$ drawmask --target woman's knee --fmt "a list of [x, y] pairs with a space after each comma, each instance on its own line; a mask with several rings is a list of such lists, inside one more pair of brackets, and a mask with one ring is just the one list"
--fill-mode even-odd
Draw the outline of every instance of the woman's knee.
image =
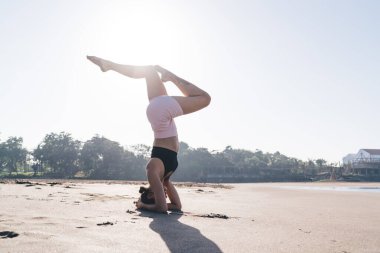
[[158, 76], [158, 74], [155, 68], [153, 67], [155, 66], [147, 65], [149, 66], [145, 66], [145, 74], [147, 77], [152, 76]]
[[148, 178], [148, 180], [151, 180], [153, 178], [157, 178], [161, 180], [164, 174], [164, 169], [163, 165], [161, 161], [155, 158], [153, 158], [147, 163], [146, 167], [146, 171]]

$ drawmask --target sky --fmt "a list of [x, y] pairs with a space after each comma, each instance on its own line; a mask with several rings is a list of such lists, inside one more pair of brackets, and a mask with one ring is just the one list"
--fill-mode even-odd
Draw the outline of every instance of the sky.
[[[222, 150], [227, 146], [255, 151], [272, 152], [278, 151], [288, 156], [305, 160], [323, 158], [332, 163], [339, 162], [347, 153], [355, 153], [362, 148], [380, 148], [380, 31], [380, 1], [360, 0], [292, 0], [286, 1], [274, 0], [256, 1], [234, 0], [187, 1], [183, 0], [82, 0], [49, 1], [45, 0], [0, 0], [0, 141], [12, 136], [23, 136], [25, 146], [30, 150], [35, 149], [47, 133], [66, 131], [76, 139], [85, 141], [98, 134], [127, 146], [141, 143], [152, 145], [153, 135], [145, 113], [148, 102], [144, 79], [132, 79], [113, 72], [104, 73], [86, 59], [86, 55], [95, 55], [121, 64], [142, 65], [159, 64], [207, 91], [213, 97], [210, 106], [198, 112], [177, 118], [176, 122], [180, 139], [193, 147], [205, 147], [210, 150]], [[165, 84], [170, 95], [181, 95], [173, 84]]]

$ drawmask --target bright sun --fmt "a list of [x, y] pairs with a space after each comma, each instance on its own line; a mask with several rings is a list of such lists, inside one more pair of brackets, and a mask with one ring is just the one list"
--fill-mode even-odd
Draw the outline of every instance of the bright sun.
[[109, 6], [110, 10], [103, 12], [105, 21], [102, 25], [100, 39], [105, 48], [106, 54], [112, 57], [117, 57], [117, 59], [130, 64], [167, 64], [172, 65], [178, 60], [179, 42], [179, 38], [181, 31], [171, 16], [168, 12], [168, 6], [163, 7], [154, 1], [150, 2], [144, 1], [137, 1], [134, 5], [129, 4], [123, 8], [116, 8], [116, 6]]

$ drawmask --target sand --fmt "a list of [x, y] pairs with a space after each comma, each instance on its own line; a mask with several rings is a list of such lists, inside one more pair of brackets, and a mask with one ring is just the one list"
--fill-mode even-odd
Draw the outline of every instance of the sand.
[[215, 185], [181, 185], [178, 190], [183, 202], [183, 213], [158, 214], [136, 211], [133, 202], [138, 196], [138, 188], [143, 183], [67, 181], [58, 181], [58, 184], [46, 184], [54, 181], [34, 181], [30, 184], [0, 183], [0, 252], [199, 252], [355, 252], [380, 252], [380, 193], [310, 190], [280, 188], [284, 186], [330, 186], [334, 185], [380, 187], [380, 184], [336, 183], [285, 183], [229, 184], [222, 187]]

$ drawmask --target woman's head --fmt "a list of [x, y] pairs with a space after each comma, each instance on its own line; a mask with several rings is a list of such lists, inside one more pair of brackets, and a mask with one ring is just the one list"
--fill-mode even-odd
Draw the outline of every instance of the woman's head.
[[[141, 192], [141, 198], [140, 196], [141, 202], [142, 202], [146, 204], [155, 204], [155, 200], [154, 193], [150, 188], [151, 187], [145, 188], [147, 187], [140, 187], [139, 192], [140, 194]], [[163, 185], [165, 196], [166, 198], [167, 196], [167, 188], [164, 186]]]
[[155, 204], [155, 200], [153, 191], [148, 187], [149, 188], [141, 187], [140, 188], [139, 193], [141, 193], [141, 202], [143, 202], [145, 204]]

